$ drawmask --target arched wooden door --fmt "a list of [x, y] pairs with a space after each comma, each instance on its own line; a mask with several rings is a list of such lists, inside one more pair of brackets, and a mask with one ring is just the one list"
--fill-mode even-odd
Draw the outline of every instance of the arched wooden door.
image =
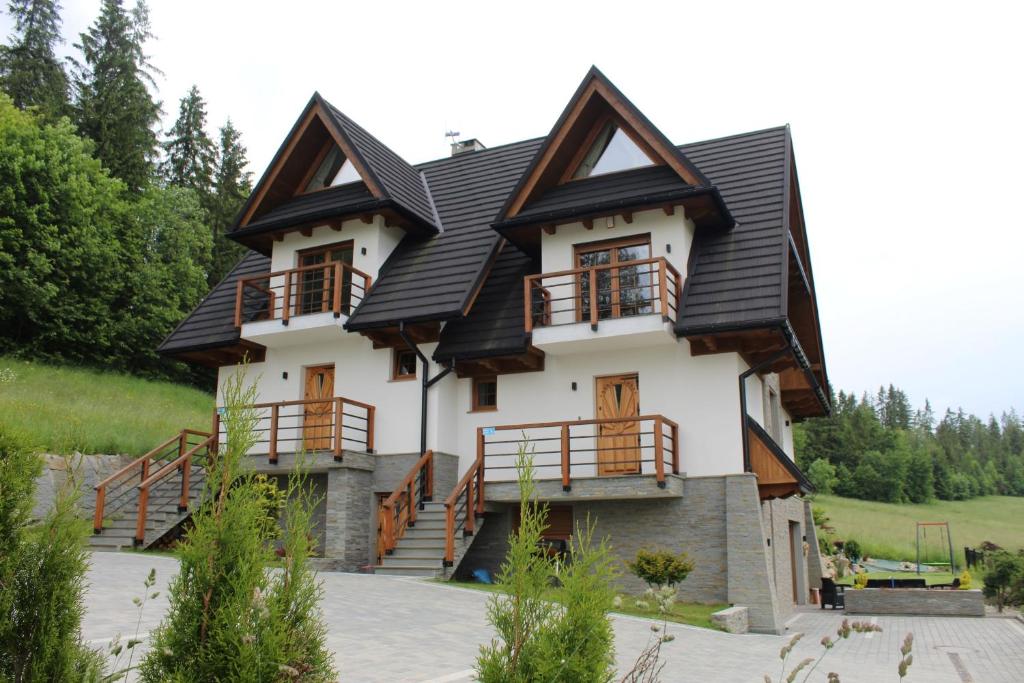
[[[598, 475], [615, 475], [639, 473], [641, 456], [638, 421], [620, 421], [598, 425], [597, 452]], [[620, 375], [616, 376], [597, 378], [596, 395], [596, 415], [597, 419], [635, 417], [639, 416], [638, 376], [634, 375]]]
[[334, 394], [334, 365], [327, 365], [306, 368], [304, 400], [315, 402], [304, 404], [303, 421], [303, 448], [308, 451], [328, 450], [332, 448], [332, 440], [334, 412], [333, 398]]

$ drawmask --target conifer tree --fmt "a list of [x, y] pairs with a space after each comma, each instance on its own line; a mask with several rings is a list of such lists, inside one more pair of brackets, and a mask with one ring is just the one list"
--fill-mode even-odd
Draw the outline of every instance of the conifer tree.
[[8, 13], [14, 21], [14, 33], [9, 37], [10, 45], [0, 47], [0, 85], [20, 108], [35, 107], [48, 119], [52, 120], [68, 113], [68, 80], [62, 64], [55, 54], [55, 46], [62, 42], [60, 34], [60, 4], [55, 0], [9, 0]]
[[103, 0], [100, 15], [76, 45], [82, 54], [82, 62], [75, 62], [72, 77], [77, 121], [81, 132], [95, 142], [97, 156], [113, 175], [123, 180], [130, 189], [139, 190], [151, 181], [158, 144], [154, 127], [158, 122], [162, 110], [149, 91], [149, 86], [156, 87], [152, 74], [159, 73], [150, 65], [143, 46], [151, 37], [147, 7], [144, 0], [139, 0], [131, 12], [125, 9], [121, 0]]
[[164, 179], [171, 185], [192, 189], [197, 192], [204, 204], [208, 202], [212, 191], [215, 156], [214, 144], [206, 132], [206, 105], [196, 85], [194, 85], [180, 102], [179, 116], [169, 132], [169, 138], [162, 144], [166, 156], [161, 168]]
[[221, 129], [214, 185], [214, 195], [210, 211], [210, 224], [213, 235], [213, 255], [209, 278], [210, 286], [220, 281], [246, 251], [244, 247], [225, 236], [252, 190], [251, 173], [245, 170], [248, 163], [246, 149], [241, 140], [241, 135], [229, 118]]

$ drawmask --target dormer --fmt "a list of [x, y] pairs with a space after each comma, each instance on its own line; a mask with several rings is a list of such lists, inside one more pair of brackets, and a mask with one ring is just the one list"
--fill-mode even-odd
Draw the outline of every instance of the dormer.
[[426, 236], [436, 234], [440, 227], [426, 184], [420, 172], [318, 95], [314, 93], [240, 213], [229, 237], [263, 254], [270, 255], [275, 242], [294, 232], [306, 232], [317, 226], [339, 226], [347, 220], [359, 219], [369, 223], [379, 218], [385, 226], [399, 228], [407, 234]]
[[629, 223], [634, 212], [682, 207], [698, 229], [725, 229], [732, 226], [732, 219], [717, 189], [597, 68], [592, 66], [505, 203], [494, 224], [495, 229], [521, 249], [536, 256], [540, 251], [542, 233], [554, 234], [561, 225], [580, 223], [591, 225], [617, 216]]

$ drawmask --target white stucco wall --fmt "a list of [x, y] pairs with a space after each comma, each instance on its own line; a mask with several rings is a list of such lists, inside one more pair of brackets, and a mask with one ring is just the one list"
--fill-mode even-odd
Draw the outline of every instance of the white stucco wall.
[[[383, 218], [376, 214], [368, 225], [360, 219], [352, 219], [343, 222], [340, 232], [326, 225], [314, 227], [311, 236], [307, 237], [296, 231], [285, 234], [282, 241], [274, 242], [271, 260], [273, 271], [287, 270], [298, 266], [297, 251], [308, 249], [340, 242], [354, 242], [353, 266], [369, 275], [375, 280], [381, 266], [405, 234], [402, 229], [395, 227], [385, 227]], [[364, 248], [367, 254], [361, 253]]]

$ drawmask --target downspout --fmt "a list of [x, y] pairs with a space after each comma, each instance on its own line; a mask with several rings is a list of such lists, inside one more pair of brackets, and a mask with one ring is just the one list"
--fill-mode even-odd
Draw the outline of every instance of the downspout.
[[740, 414], [744, 472], [750, 472], [751, 468], [749, 448], [749, 441], [747, 425], [748, 414], [747, 409], [746, 386], [745, 381], [752, 375], [770, 366], [788, 354], [792, 351], [792, 344], [787, 338], [785, 346], [779, 351], [768, 358], [740, 374], [738, 379], [740, 402]]
[[427, 450], [427, 422], [428, 400], [428, 390], [452, 371], [452, 365], [447, 366], [433, 378], [428, 378], [429, 366], [429, 361], [419, 348], [407, 335], [404, 322], [399, 322], [399, 335], [409, 348], [413, 350], [420, 360], [423, 366], [421, 385], [421, 414], [420, 453], [421, 457]]

